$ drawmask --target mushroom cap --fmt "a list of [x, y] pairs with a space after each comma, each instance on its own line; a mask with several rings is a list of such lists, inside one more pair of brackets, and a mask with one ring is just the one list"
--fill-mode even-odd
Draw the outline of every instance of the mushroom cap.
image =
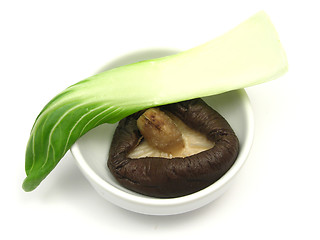
[[143, 112], [138, 112], [127, 117], [121, 120], [115, 131], [111, 145], [107, 165], [113, 175], [121, 185], [131, 190], [148, 196], [162, 198], [170, 198], [184, 196], [198, 191], [212, 184], [224, 175], [231, 167], [237, 158], [239, 151], [239, 142], [237, 137], [228, 122], [216, 111], [206, 104], [203, 100], [200, 98], [162, 106], [163, 110], [168, 111], [180, 118], [186, 125], [196, 130], [205, 135], [207, 139], [215, 143], [213, 147], [205, 151], [186, 157], [176, 157], [171, 159], [158, 157], [145, 157], [137, 159], [132, 159], [128, 157], [129, 152], [137, 146], [141, 140], [142, 136], [137, 127], [137, 120]]

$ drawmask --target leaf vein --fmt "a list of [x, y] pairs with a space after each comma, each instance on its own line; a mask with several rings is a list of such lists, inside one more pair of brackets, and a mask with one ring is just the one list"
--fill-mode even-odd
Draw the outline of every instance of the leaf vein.
[[46, 158], [42, 166], [41, 165], [41, 169], [46, 165], [49, 158], [49, 149], [51, 145], [52, 145], [51, 140], [53, 133], [56, 129], [57, 127], [64, 118], [66, 116], [72, 111], [75, 109], [80, 107], [88, 103], [82, 103], [84, 104], [79, 104], [67, 110], [57, 121], [51, 130], [49, 136], [49, 140], [48, 145]]
[[[69, 133], [64, 149], [64, 152], [67, 151], [67, 147], [71, 136], [73, 132], [76, 127], [81, 121], [81, 120], [94, 111], [103, 107], [108, 104], [104, 104], [106, 105], [102, 105], [93, 109], [92, 109], [85, 114], [79, 118], [79, 119], [72, 128], [70, 132]], [[81, 134], [83, 130], [83, 128], [80, 134], [81, 137]]]
[[[80, 133], [80, 137], [81, 136], [84, 130], [91, 122], [102, 114], [110, 110], [112, 107], [110, 107], [106, 109], [95, 116], [85, 124], [85, 125]], [[97, 124], [94, 125], [97, 126]]]

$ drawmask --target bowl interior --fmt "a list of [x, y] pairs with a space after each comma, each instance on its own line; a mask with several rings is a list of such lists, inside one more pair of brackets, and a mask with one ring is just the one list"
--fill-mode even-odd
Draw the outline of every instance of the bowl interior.
[[[110, 146], [115, 128], [118, 124], [103, 124], [93, 129], [80, 138], [72, 147], [71, 151], [75, 158], [81, 170], [96, 190], [107, 199], [116, 204], [131, 210], [135, 211], [134, 205], [147, 205], [152, 208], [159, 206], [165, 206], [190, 203], [199, 198], [203, 198], [217, 191], [230, 181], [234, 175], [238, 172], [247, 157], [252, 143], [253, 135], [253, 115], [249, 99], [245, 91], [242, 89], [213, 96], [203, 98], [208, 104], [226, 118], [238, 137], [240, 142], [240, 152], [236, 161], [230, 170], [218, 181], [207, 188], [196, 193], [186, 196], [174, 199], [159, 199], [146, 196], [131, 191], [121, 186], [112, 175], [106, 165]], [[130, 55], [127, 55], [131, 58], [123, 58], [124, 61], [116, 61], [103, 68], [104, 70], [111, 66], [113, 67], [124, 64], [140, 60], [147, 59], [148, 54], [144, 51], [140, 58], [134, 58]], [[168, 55], [169, 50], [162, 52], [158, 50], [158, 56], [164, 55]], [[131, 202], [130, 207], [126, 207], [126, 202]], [[184, 207], [182, 211], [189, 211], [188, 207]], [[151, 209], [143, 212], [152, 213]], [[192, 205], [193, 210], [198, 205]]]

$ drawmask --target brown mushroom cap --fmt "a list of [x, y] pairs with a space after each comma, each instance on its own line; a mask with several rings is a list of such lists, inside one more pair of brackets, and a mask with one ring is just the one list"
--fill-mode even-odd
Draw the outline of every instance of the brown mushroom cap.
[[163, 198], [179, 197], [196, 192], [212, 184], [224, 175], [230, 168], [236, 160], [239, 150], [239, 142], [234, 132], [226, 120], [217, 112], [210, 107], [202, 99], [195, 99], [163, 106], [161, 108], [172, 113], [181, 119], [188, 126], [202, 133], [211, 141], [216, 142], [212, 148], [194, 155], [182, 158], [178, 157], [170, 159], [158, 157], [145, 157], [137, 159], [132, 159], [127, 157], [129, 152], [139, 144], [142, 136], [137, 127], [137, 120], [142, 113], [140, 112], [131, 115], [120, 121], [114, 135], [110, 149], [108, 163], [108, 167], [113, 175], [121, 185], [133, 191], [149, 196]]

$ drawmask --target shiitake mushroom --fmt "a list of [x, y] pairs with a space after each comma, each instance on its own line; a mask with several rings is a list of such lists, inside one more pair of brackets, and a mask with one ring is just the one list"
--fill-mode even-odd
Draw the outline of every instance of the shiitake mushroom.
[[[189, 156], [153, 157], [147, 156], [139, 158], [131, 158], [130, 154], [140, 143], [144, 137], [138, 127], [139, 118], [145, 117], [143, 111], [135, 113], [121, 120], [116, 128], [110, 148], [108, 161], [107, 165], [113, 175], [121, 185], [131, 190], [151, 197], [166, 198], [178, 197], [190, 194], [198, 191], [212, 184], [224, 175], [230, 168], [236, 160], [239, 150], [239, 142], [237, 137], [228, 122], [216, 111], [209, 106], [201, 99], [194, 99], [159, 107], [161, 111], [172, 114], [183, 122], [189, 127], [204, 135], [209, 141], [213, 143], [211, 148]], [[149, 132], [157, 128], [161, 128], [161, 119], [151, 126], [151, 130], [146, 127]], [[153, 119], [143, 120], [147, 124]], [[174, 147], [173, 151], [168, 153], [177, 152]], [[170, 140], [180, 137], [176, 136]]]

